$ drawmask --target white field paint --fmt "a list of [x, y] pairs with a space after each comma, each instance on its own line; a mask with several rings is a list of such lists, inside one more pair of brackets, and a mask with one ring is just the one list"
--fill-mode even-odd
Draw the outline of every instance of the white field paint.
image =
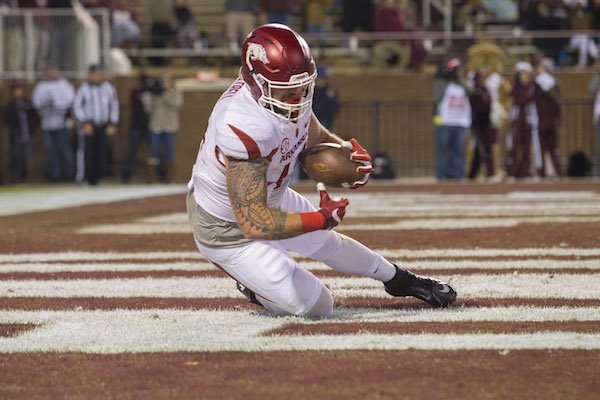
[[[338, 226], [336, 230], [341, 231], [364, 230], [405, 230], [426, 229], [430, 230], [449, 229], [496, 228], [514, 227], [523, 224], [562, 223], [579, 223], [600, 222], [600, 216], [556, 216], [534, 217], [524, 216], [522, 217], [480, 218], [433, 218], [398, 220], [390, 223], [364, 223], [360, 224], [344, 223]], [[129, 235], [160, 234], [180, 234], [191, 233], [191, 228], [188, 223], [154, 223], [142, 221], [135, 223], [110, 224], [91, 226], [79, 229], [76, 233], [85, 234], [114, 234]]]
[[[110, 311], [10, 311], [1, 313], [0, 320], [4, 323], [32, 323], [41, 325], [34, 329], [10, 338], [0, 338], [0, 353], [33, 352], [75, 352], [108, 354], [112, 353], [198, 351], [267, 351], [292, 350], [405, 349], [469, 350], [484, 349], [510, 350], [515, 349], [600, 349], [600, 334], [544, 331], [530, 334], [415, 334], [405, 335], [360, 333], [353, 335], [323, 335], [299, 336], [293, 335], [265, 336], [264, 333], [291, 323], [303, 323], [304, 319], [295, 317], [275, 318], [248, 311], [170, 310], [144, 310], [140, 311], [114, 310]], [[479, 314], [484, 315], [490, 310], [482, 308]], [[452, 314], [454, 310], [445, 310], [444, 313]], [[530, 309], [531, 315], [535, 315], [535, 309]], [[402, 321], [400, 316], [396, 321]]]
[[[183, 298], [225, 298], [242, 296], [235, 288], [234, 282], [229, 278], [204, 277], [200, 278], [178, 278], [100, 279], [49, 280], [10, 280], [0, 281], [0, 297], [99, 297], [122, 298], [130, 297]], [[515, 272], [496, 275], [477, 274], [461, 275], [435, 275], [440, 279], [448, 281], [457, 291], [461, 299], [478, 298], [527, 298], [550, 299], [600, 299], [600, 274], [565, 274], [533, 273], [521, 274]], [[332, 289], [334, 295], [341, 298], [354, 297], [381, 298], [390, 296], [383, 290], [381, 282], [366, 278], [339, 278], [325, 277], [320, 280]]]
[[[219, 270], [212, 263], [200, 261], [182, 262], [145, 263], [141, 260], [140, 263], [10, 263], [0, 264], [0, 280], [3, 274], [21, 272], [48, 273], [71, 272], [105, 272], [152, 271], [214, 271]], [[393, 258], [401, 267], [415, 271], [426, 269], [442, 270], [455, 269], [476, 269], [503, 270], [536, 269], [565, 269], [569, 270], [585, 269], [600, 270], [600, 259], [570, 260], [539, 259], [533, 260], [490, 261], [466, 260], [428, 261], [403, 261]], [[303, 268], [313, 271], [331, 271], [332, 269], [326, 265], [316, 261], [301, 261], [297, 263]]]
[[92, 187], [69, 185], [63, 185], [43, 186], [26, 190], [20, 190], [9, 193], [0, 194], [0, 215], [11, 215], [29, 212], [37, 212], [92, 204], [105, 203], [172, 194], [183, 194], [187, 190], [185, 185], [109, 185], [98, 187]]
[[[374, 249], [380, 254], [389, 259], [411, 259], [444, 258], [448, 259], [457, 258], [512, 257], [550, 257], [554, 256], [569, 257], [600, 257], [600, 248], [541, 247], [542, 248], [477, 248], [463, 249], [457, 248], [435, 249]], [[148, 260], [191, 260], [206, 261], [199, 252], [190, 251], [184, 252], [76, 252], [42, 253], [0, 254], [0, 264], [15, 263], [41, 263], [74, 261], [89, 262], [120, 260], [133, 260], [141, 262]]]

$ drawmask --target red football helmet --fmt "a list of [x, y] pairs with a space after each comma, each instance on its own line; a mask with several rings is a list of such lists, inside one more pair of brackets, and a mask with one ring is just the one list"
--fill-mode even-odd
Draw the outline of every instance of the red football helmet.
[[[286, 26], [281, 24], [267, 24], [254, 29], [246, 38], [243, 43], [241, 57], [241, 76], [249, 87], [252, 95], [257, 102], [271, 112], [281, 118], [291, 121], [296, 121], [311, 109], [315, 79], [317, 75], [316, 68], [309, 46], [303, 38]], [[296, 93], [289, 96], [289, 99], [275, 98], [274, 93], [283, 92]]]

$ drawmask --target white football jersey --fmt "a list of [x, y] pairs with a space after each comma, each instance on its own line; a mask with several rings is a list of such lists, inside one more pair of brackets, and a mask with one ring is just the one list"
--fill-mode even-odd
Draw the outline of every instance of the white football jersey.
[[299, 154], [305, 148], [308, 137], [308, 131], [311, 113], [307, 113], [296, 122], [286, 122], [264, 109], [253, 99], [247, 86], [242, 79], [238, 79], [228, 88], [217, 102], [211, 114], [205, 136], [199, 150], [192, 174], [192, 182], [194, 189], [194, 197], [199, 206], [211, 214], [226, 221], [236, 222], [227, 191], [224, 156], [245, 160], [268, 158], [271, 162], [267, 171], [268, 192], [267, 197], [267, 205], [272, 208], [279, 208], [283, 194], [288, 186]]

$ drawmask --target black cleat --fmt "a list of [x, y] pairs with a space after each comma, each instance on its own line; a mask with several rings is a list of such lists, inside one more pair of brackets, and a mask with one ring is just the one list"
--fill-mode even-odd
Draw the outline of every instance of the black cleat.
[[405, 296], [412, 296], [420, 299], [435, 307], [446, 307], [453, 303], [457, 297], [457, 293], [451, 286], [444, 282], [431, 278], [416, 275], [409, 271], [401, 269], [396, 266], [397, 270], [396, 275], [389, 281], [384, 283], [385, 291], [389, 294], [396, 297]]
[[243, 285], [238, 282], [236, 282], [236, 286], [239, 291], [248, 299], [250, 303], [258, 305], [262, 307], [264, 306], [257, 300], [256, 295], [255, 293]]

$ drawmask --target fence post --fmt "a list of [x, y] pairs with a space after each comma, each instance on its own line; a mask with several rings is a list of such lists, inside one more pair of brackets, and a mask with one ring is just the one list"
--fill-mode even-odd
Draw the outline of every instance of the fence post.
[[34, 33], [33, 18], [33, 14], [31, 10], [27, 10], [24, 15], [24, 22], [25, 50], [25, 74], [28, 80], [33, 81], [35, 76], [35, 62], [36, 39]]

